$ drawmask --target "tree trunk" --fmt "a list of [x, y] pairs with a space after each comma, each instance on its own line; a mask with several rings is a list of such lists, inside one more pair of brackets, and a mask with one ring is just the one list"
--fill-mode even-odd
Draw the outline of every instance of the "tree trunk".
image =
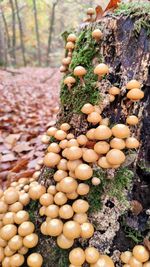
[[40, 67], [41, 65], [41, 51], [40, 40], [39, 29], [38, 24], [37, 11], [36, 0], [33, 0], [33, 6], [34, 14], [35, 24], [36, 36], [37, 42], [38, 56], [38, 63]]
[[[150, 199], [149, 201], [150, 179], [150, 159], [149, 155], [150, 151], [150, 74], [149, 66], [150, 58], [150, 50], [149, 23], [149, 15], [142, 5], [130, 8], [127, 4], [127, 7], [122, 9], [121, 13], [107, 15], [97, 22], [92, 24], [83, 24], [78, 33], [78, 39], [69, 70], [69, 75], [73, 75], [73, 70], [76, 66], [81, 65], [86, 68], [87, 72], [84, 78], [85, 85], [84, 87], [76, 77], [76, 85], [69, 91], [66, 85], [62, 85], [60, 96], [61, 104], [61, 110], [58, 117], [57, 128], [63, 122], [68, 122], [71, 126], [71, 131], [76, 137], [81, 134], [94, 127], [86, 121], [86, 116], [80, 112], [81, 108], [85, 103], [89, 103], [103, 107], [102, 118], [109, 118], [110, 123], [110, 127], [118, 123], [126, 123], [126, 116], [134, 114], [139, 118], [139, 125], [131, 127], [131, 131], [140, 141], [140, 148], [136, 150], [125, 151], [126, 157], [125, 163], [117, 170], [113, 169], [103, 170], [98, 166], [92, 165], [95, 176], [101, 180], [101, 184], [94, 187], [90, 181], [88, 182], [90, 186], [90, 191], [88, 195], [83, 198], [89, 202], [90, 208], [88, 214], [90, 222], [94, 224], [95, 230], [93, 237], [87, 240], [80, 238], [76, 240], [74, 246], [79, 246], [84, 249], [89, 245], [97, 248], [102, 253], [110, 254], [117, 266], [122, 266], [119, 258], [120, 252], [131, 249], [136, 243], [140, 244], [148, 234], [150, 228], [149, 217]], [[69, 250], [62, 250], [57, 247], [55, 238], [44, 236], [40, 233], [40, 225], [43, 220], [38, 213], [39, 204], [34, 203], [28, 208], [32, 210], [32, 218], [36, 225], [36, 230], [39, 235], [39, 241], [38, 245], [34, 250], [40, 252], [44, 259], [43, 267], [64, 267], [69, 266], [68, 258]], [[138, 79], [142, 84], [142, 89], [145, 95], [144, 99], [139, 102], [131, 102], [126, 96], [126, 92], [125, 86], [130, 79]], [[52, 176], [57, 169], [51, 169], [47, 167], [43, 167], [39, 178], [39, 182], [47, 187], [51, 184], [56, 184]], [[110, 70], [109, 75], [104, 78], [97, 84], [97, 78], [93, 73], [94, 67], [102, 61], [108, 65]], [[116, 97], [114, 102], [108, 101], [108, 91], [111, 86], [115, 86], [122, 88], [120, 94]], [[98, 42], [94, 41], [91, 35], [92, 31], [97, 28], [101, 29], [104, 35], [102, 41]], [[94, 143], [90, 142], [88, 146], [92, 147]], [[84, 263], [83, 267], [90, 266]]]
[[23, 37], [23, 30], [22, 23], [19, 11], [18, 1], [16, 0], [15, 0], [15, 4], [16, 8], [17, 16], [19, 28], [20, 40], [22, 53], [23, 63], [25, 67], [26, 65], [26, 58], [25, 54], [26, 50], [25, 52], [25, 47]]
[[3, 28], [1, 22], [1, 16], [0, 18], [0, 66], [3, 65], [5, 65], [5, 40]]
[[13, 0], [9, 0], [11, 8], [12, 16], [12, 52], [13, 60], [13, 64], [16, 65], [16, 20], [15, 9]]
[[47, 66], [48, 66], [50, 62], [49, 61], [51, 51], [52, 37], [54, 28], [55, 18], [55, 10], [57, 3], [58, 5], [58, 0], [54, 0], [53, 2], [52, 0], [52, 9], [50, 17], [50, 21], [49, 32], [48, 40], [47, 55]]

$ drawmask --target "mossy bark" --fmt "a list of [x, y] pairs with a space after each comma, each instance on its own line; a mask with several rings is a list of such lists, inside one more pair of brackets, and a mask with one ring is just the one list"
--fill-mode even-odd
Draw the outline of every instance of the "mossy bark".
[[[150, 69], [149, 65], [150, 59], [150, 39], [145, 28], [141, 28], [139, 35], [135, 34], [135, 23], [140, 18], [121, 15], [117, 16], [111, 14], [92, 24], [82, 25], [78, 34], [80, 38], [83, 33], [87, 35], [82, 38], [82, 46], [77, 48], [79, 53], [83, 56], [82, 50], [85, 45], [90, 47], [90, 43], [86, 42], [92, 29], [97, 28], [101, 28], [104, 34], [103, 40], [98, 43], [91, 40], [91, 56], [88, 53], [88, 60], [84, 59], [80, 62], [81, 58], [77, 58], [75, 54], [77, 50], [75, 50], [70, 70], [72, 74], [72, 68], [80, 63], [87, 69], [89, 64], [90, 71], [85, 79], [88, 83], [88, 87], [82, 87], [79, 83], [69, 92], [66, 87], [62, 85], [61, 94], [61, 111], [58, 118], [58, 126], [61, 122], [68, 121], [71, 125], [71, 130], [76, 136], [87, 131], [91, 127], [86, 121], [85, 116], [81, 114], [79, 110], [80, 102], [91, 102], [96, 105], [106, 96], [110, 85], [114, 85], [123, 88], [130, 79], [134, 78], [142, 82], [145, 95], [144, 99], [139, 102], [132, 102], [127, 99], [125, 90], [117, 97], [113, 103], [109, 103], [104, 106], [103, 117], [109, 117], [111, 125], [121, 122], [125, 124], [126, 114], [134, 114], [138, 116], [140, 120], [138, 126], [133, 127], [132, 130], [136, 137], [140, 139], [141, 144], [140, 148], [137, 152], [133, 151], [128, 152], [126, 164], [119, 172], [113, 170], [108, 172], [104, 172], [94, 167], [94, 171], [101, 180], [103, 185], [92, 191], [88, 198], [93, 208], [89, 215], [89, 219], [95, 225], [95, 235], [89, 240], [85, 241], [81, 239], [76, 241], [75, 247], [77, 244], [84, 248], [89, 244], [93, 245], [98, 248], [101, 253], [110, 253], [116, 262], [116, 266], [121, 266], [118, 258], [119, 252], [133, 247], [135, 243], [142, 242], [149, 229], [148, 223], [149, 219], [147, 211], [150, 207], [149, 193], [150, 187], [150, 169], [148, 168], [150, 161]], [[68, 255], [69, 251], [63, 251], [56, 246], [54, 239], [41, 235], [39, 231], [40, 224], [42, 220], [39, 216], [37, 209], [33, 208], [32, 218], [35, 218], [38, 233], [40, 238], [38, 246], [34, 250], [41, 252], [44, 259], [44, 267], [68, 267]], [[99, 83], [98, 87], [93, 72], [94, 65], [101, 60], [110, 66], [110, 74]], [[43, 168], [39, 181], [47, 186], [53, 182], [52, 177], [54, 170]], [[130, 200], [137, 200], [142, 204], [143, 210], [139, 215], [134, 215], [130, 210], [129, 204]], [[120, 200], [119, 198], [123, 192], [124, 195]], [[90, 79], [93, 74], [92, 82], [87, 80]], [[92, 51], [96, 49], [96, 54]], [[95, 206], [97, 209], [93, 212]], [[124, 197], [126, 198], [124, 203]]]

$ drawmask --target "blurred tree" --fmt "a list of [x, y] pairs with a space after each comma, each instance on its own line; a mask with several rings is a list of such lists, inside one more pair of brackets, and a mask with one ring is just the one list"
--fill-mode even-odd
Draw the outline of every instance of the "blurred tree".
[[16, 65], [16, 19], [15, 8], [13, 0], [9, 0], [10, 5], [11, 9], [12, 17], [12, 50], [13, 64]]
[[37, 15], [37, 11], [36, 0], [33, 0], [33, 9], [34, 13], [35, 25], [35, 29], [37, 42], [38, 56], [38, 62], [40, 66], [41, 64], [41, 50], [40, 41], [39, 28]]

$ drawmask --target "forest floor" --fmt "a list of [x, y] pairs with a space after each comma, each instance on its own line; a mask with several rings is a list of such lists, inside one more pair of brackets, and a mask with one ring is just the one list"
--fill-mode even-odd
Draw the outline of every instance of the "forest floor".
[[59, 108], [58, 103], [58, 97], [61, 77], [58, 68], [34, 68], [28, 67], [26, 68], [22, 68], [15, 70], [9, 71], [0, 70], [0, 162], [1, 160], [0, 169], [0, 185], [5, 188], [11, 181], [19, 179], [21, 177], [31, 177], [35, 166], [38, 160], [41, 159], [45, 150], [45, 146], [41, 142], [41, 137], [43, 133], [47, 128], [55, 123], [57, 113]]

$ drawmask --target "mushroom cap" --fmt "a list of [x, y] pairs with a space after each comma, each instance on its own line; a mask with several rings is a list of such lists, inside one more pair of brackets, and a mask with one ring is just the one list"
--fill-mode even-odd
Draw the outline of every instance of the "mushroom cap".
[[69, 34], [67, 38], [67, 42], [76, 42], [77, 38], [76, 35], [72, 33], [73, 34]]
[[84, 105], [81, 110], [82, 112], [83, 113], [88, 115], [89, 114], [93, 112], [95, 111], [93, 110], [95, 110], [93, 105], [89, 103], [88, 103], [84, 104]]
[[137, 139], [133, 137], [128, 137], [130, 138], [127, 138], [125, 143], [126, 147], [130, 149], [134, 149], [138, 148], [140, 144], [138, 140]]
[[109, 151], [110, 147], [109, 143], [108, 143], [105, 141], [101, 141], [97, 142], [94, 146], [94, 149], [96, 153], [101, 154], [105, 154]]
[[136, 245], [133, 249], [133, 255], [136, 259], [142, 263], [143, 263], [149, 260], [149, 256], [150, 258], [148, 250], [142, 245]]
[[104, 125], [102, 125], [98, 126], [95, 130], [94, 135], [95, 139], [100, 140], [105, 140], [110, 138], [112, 134], [112, 132], [110, 128]]
[[138, 81], [134, 79], [130, 81], [129, 81], [126, 86], [127, 89], [130, 90], [136, 88], [140, 88], [141, 87], [141, 83]]
[[78, 179], [83, 180], [87, 180], [91, 178], [93, 174], [93, 169], [87, 164], [83, 164], [85, 163], [78, 165], [75, 171], [75, 174]]
[[69, 76], [64, 79], [64, 84], [68, 84], [66, 85], [71, 84], [77, 83], [76, 82], [75, 78], [71, 77], [73, 76]]
[[59, 207], [57, 205], [53, 204], [50, 205], [46, 208], [45, 215], [53, 219], [58, 217], [59, 213]]
[[60, 248], [64, 249], [68, 249], [72, 247], [74, 242], [74, 240], [73, 239], [69, 239], [62, 234], [61, 235], [57, 237], [57, 244]]
[[4, 193], [4, 199], [7, 204], [12, 204], [18, 201], [19, 197], [19, 195], [16, 189], [12, 188], [7, 189]]
[[34, 233], [33, 233], [31, 234], [30, 234], [24, 237], [23, 241], [23, 245], [28, 248], [32, 248], [36, 246], [38, 242], [38, 235]]
[[82, 149], [76, 146], [73, 146], [67, 149], [66, 158], [70, 160], [76, 160], [81, 158], [82, 156]]
[[93, 161], [93, 163], [97, 161], [99, 157], [97, 153], [92, 149], [86, 149], [85, 153], [84, 151], [83, 154], [83, 159], [85, 162], [92, 163]]
[[132, 100], [135, 101], [142, 99], [144, 96], [144, 92], [141, 90], [137, 88], [133, 88], [135, 89], [131, 89], [127, 94], [127, 97]]
[[74, 178], [70, 177], [66, 177], [60, 181], [60, 188], [62, 192], [66, 193], [70, 193], [74, 192], [77, 188], [78, 184], [76, 180]]
[[122, 139], [115, 137], [117, 138], [113, 138], [110, 142], [111, 149], [112, 148], [113, 148], [121, 150], [125, 148], [125, 141]]
[[129, 127], [123, 124], [117, 124], [111, 129], [112, 131], [112, 133], [115, 137], [123, 139], [129, 137], [130, 133], [130, 131]]
[[74, 172], [77, 166], [83, 162], [79, 159], [75, 160], [71, 160], [67, 162], [67, 166], [69, 170]]
[[61, 71], [59, 72], [63, 72], [61, 73], [66, 72], [66, 70], [67, 70], [65, 66], [61, 65], [63, 66], [60, 66], [59, 70]]
[[64, 236], [68, 238], [68, 239], [72, 239], [79, 238], [81, 231], [81, 229], [80, 224], [72, 220], [71, 220], [69, 221], [68, 221], [64, 224], [63, 231]]
[[53, 195], [52, 195], [48, 193], [43, 193], [45, 194], [42, 194], [39, 201], [41, 205], [45, 206], [49, 206], [49, 205], [53, 204]]
[[79, 195], [87, 195], [88, 194], [90, 189], [89, 185], [84, 183], [81, 183], [78, 185], [77, 192]]
[[65, 194], [66, 193], [61, 192], [57, 192], [54, 198], [54, 203], [55, 201], [56, 205], [63, 205], [67, 202], [67, 198]]
[[112, 167], [110, 163], [109, 165], [109, 163], [106, 158], [107, 157], [100, 157], [100, 159], [98, 161], [98, 165], [102, 168], [107, 169]]
[[54, 180], [57, 182], [61, 181], [63, 178], [67, 177], [67, 174], [69, 174], [65, 171], [61, 170], [57, 170], [54, 175]]
[[132, 252], [130, 251], [126, 251], [122, 253], [121, 254], [120, 258], [123, 263], [128, 263], [130, 259], [132, 256]]
[[79, 224], [83, 224], [83, 223], [87, 222], [87, 220], [88, 218], [86, 213], [76, 213], [73, 218], [73, 220], [79, 223]]
[[57, 219], [54, 219], [50, 220], [47, 224], [47, 231], [48, 235], [53, 236], [58, 236], [62, 233], [63, 227], [63, 222], [61, 220]]
[[49, 153], [50, 152], [59, 153], [61, 149], [60, 148], [58, 144], [54, 142], [50, 144], [47, 149]]
[[16, 224], [20, 224], [24, 222], [24, 221], [28, 221], [29, 219], [29, 213], [28, 212], [24, 210], [22, 210], [18, 211], [18, 212], [14, 214], [14, 221]]
[[75, 67], [74, 71], [74, 75], [77, 76], [81, 77], [85, 75], [87, 72], [85, 68], [81, 66], [76, 66], [78, 67]]
[[85, 253], [86, 261], [91, 264], [96, 263], [98, 260], [100, 255], [97, 249], [93, 247], [88, 247], [87, 249], [86, 247]]
[[31, 199], [36, 200], [40, 198], [42, 194], [44, 194], [46, 192], [46, 188], [43, 186], [39, 184], [31, 187], [30, 187], [29, 191], [29, 195]]
[[132, 256], [129, 261], [129, 263], [128, 263], [130, 267], [136, 267], [134, 266], [138, 267], [142, 267], [143, 266], [141, 262], [136, 259], [136, 258]]
[[54, 136], [57, 130], [57, 128], [55, 127], [50, 127], [49, 129], [48, 127], [47, 134], [47, 135], [52, 136]]
[[95, 112], [90, 113], [87, 118], [87, 121], [95, 125], [96, 124], [100, 122], [102, 118], [100, 114], [99, 113], [94, 111]]
[[67, 137], [67, 133], [65, 131], [61, 130], [57, 130], [54, 136], [57, 140], [61, 140], [60, 141], [65, 139]]
[[81, 237], [87, 239], [93, 236], [94, 232], [94, 228], [92, 224], [88, 222], [84, 222], [86, 223], [81, 224]]
[[44, 158], [44, 162], [45, 166], [50, 167], [55, 167], [59, 162], [61, 158], [60, 155], [57, 154], [52, 152], [50, 152], [46, 154]]
[[74, 213], [73, 209], [70, 205], [66, 204], [66, 205], [61, 206], [59, 210], [59, 214], [60, 218], [64, 219], [68, 219], [72, 218]]
[[22, 247], [23, 243], [23, 238], [21, 236], [17, 235], [14, 236], [9, 240], [8, 245], [11, 250], [16, 251], [20, 249]]
[[94, 140], [95, 138], [95, 134], [94, 136], [95, 132], [95, 128], [93, 128], [89, 130], [86, 132], [86, 137], [90, 140]]
[[9, 240], [14, 236], [17, 234], [17, 228], [16, 226], [12, 224], [10, 224], [3, 226], [0, 230], [0, 237], [4, 240], [8, 241]]
[[114, 165], [118, 165], [122, 164], [125, 160], [125, 156], [123, 152], [121, 150], [117, 149], [112, 149], [107, 153], [106, 157], [106, 161], [107, 160], [109, 164]]
[[96, 74], [100, 76], [105, 75], [109, 73], [109, 69], [107, 65], [103, 63], [101, 63], [97, 65], [94, 70], [94, 74]]
[[81, 135], [78, 136], [77, 139], [78, 144], [82, 146], [83, 145], [87, 145], [85, 144], [89, 141], [88, 140], [86, 136], [81, 134]]
[[99, 29], [95, 29], [92, 33], [92, 37], [96, 39], [97, 40], [101, 39], [103, 36], [103, 34], [101, 30]]
[[100, 256], [97, 262], [96, 263], [91, 265], [91, 267], [103, 267], [101, 266], [106, 267], [115, 267], [115, 266], [112, 260], [109, 256], [105, 255], [100, 255]]
[[29, 255], [27, 259], [27, 263], [29, 267], [41, 267], [43, 262], [43, 260], [42, 256], [38, 253], [33, 253]]
[[74, 211], [74, 212], [79, 213], [86, 213], [88, 211], [89, 207], [89, 206], [88, 202], [82, 199], [77, 199], [76, 202], [75, 200], [72, 206], [72, 207]]
[[109, 94], [114, 96], [120, 94], [120, 89], [114, 86], [115, 87], [111, 87], [109, 90]]
[[73, 42], [67, 42], [66, 47], [66, 49], [71, 50], [73, 50], [75, 46]]
[[71, 127], [68, 123], [62, 123], [60, 127], [60, 129], [67, 132]]
[[24, 261], [24, 256], [18, 253], [17, 253], [13, 255], [12, 255], [10, 259], [10, 263], [12, 267], [13, 266], [18, 267], [23, 265]]
[[78, 247], [79, 248], [75, 248], [72, 250], [71, 251], [69, 254], [69, 260], [71, 263], [72, 264], [76, 266], [78, 266], [82, 265], [85, 261], [85, 255], [84, 250]]
[[91, 15], [95, 14], [95, 10], [92, 8], [88, 8], [87, 11], [87, 15]]
[[115, 96], [113, 95], [109, 95], [109, 101], [112, 102], [115, 100]]
[[18, 228], [18, 233], [19, 235], [24, 237], [25, 236], [30, 234], [34, 232], [35, 227], [33, 223], [29, 221], [25, 221], [27, 222], [23, 222]]
[[139, 120], [137, 116], [133, 115], [131, 115], [127, 117], [126, 122], [126, 123], [130, 125], [134, 125], [138, 124]]
[[99, 186], [97, 185], [101, 184], [101, 180], [99, 178], [95, 177], [92, 178], [92, 184], [95, 186]]
[[65, 57], [67, 58], [63, 58], [62, 63], [64, 65], [69, 65], [71, 62], [71, 57]]

